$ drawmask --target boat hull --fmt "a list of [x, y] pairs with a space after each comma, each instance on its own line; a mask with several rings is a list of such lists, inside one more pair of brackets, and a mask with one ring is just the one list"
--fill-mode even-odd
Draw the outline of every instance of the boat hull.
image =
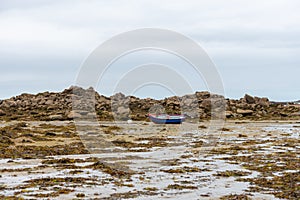
[[185, 118], [182, 116], [170, 116], [173, 118], [159, 118], [152, 115], [149, 115], [150, 120], [154, 123], [159, 124], [182, 124], [180, 123], [184, 122]]

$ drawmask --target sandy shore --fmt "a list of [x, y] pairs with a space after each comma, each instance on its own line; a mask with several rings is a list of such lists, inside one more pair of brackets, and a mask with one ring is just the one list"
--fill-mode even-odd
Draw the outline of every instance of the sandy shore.
[[228, 121], [222, 126], [211, 126], [210, 122], [192, 123], [184, 123], [180, 125], [157, 125], [147, 122], [135, 122], [131, 123], [123, 122], [101, 122], [96, 124], [83, 122], [75, 124], [71, 121], [59, 121], [45, 122], [34, 121], [25, 123], [21, 122], [0, 123], [1, 130], [0, 191], [0, 198], [51, 199], [198, 199], [299, 199], [300, 164], [299, 153], [299, 141], [300, 123], [296, 121], [265, 121], [261, 122], [241, 121]]

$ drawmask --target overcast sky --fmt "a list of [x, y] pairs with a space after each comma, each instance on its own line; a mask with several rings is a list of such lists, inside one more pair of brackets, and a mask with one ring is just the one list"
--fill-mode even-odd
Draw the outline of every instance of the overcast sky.
[[[273, 100], [300, 100], [300, 11], [300, 1], [294, 0], [261, 0], [243, 1], [239, 0], [175, 1], [138, 0], [134, 1], [52, 0], [0, 0], [0, 99], [11, 97], [25, 92], [34, 93], [45, 91], [60, 91], [74, 84], [82, 63], [95, 48], [113, 36], [129, 30], [147, 27], [167, 29], [184, 34], [197, 42], [204, 48], [215, 64], [223, 80], [226, 97], [235, 98], [240, 98], [246, 93], [257, 96], [266, 96]], [[143, 97], [148, 95], [159, 99], [164, 95], [170, 95], [157, 87], [157, 96], [152, 88], [146, 88], [136, 93]], [[131, 61], [142, 56], [137, 56], [122, 60], [118, 65], [130, 65]], [[98, 91], [106, 95], [112, 95], [107, 91], [99, 86]], [[203, 81], [199, 80], [199, 90], [208, 89], [202, 86]], [[150, 57], [163, 56], [151, 54]]]

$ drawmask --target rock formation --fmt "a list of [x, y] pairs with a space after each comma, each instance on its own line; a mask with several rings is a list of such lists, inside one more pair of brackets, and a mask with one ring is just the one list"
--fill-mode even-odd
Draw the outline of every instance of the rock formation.
[[300, 118], [300, 105], [295, 102], [285, 103], [271, 102], [266, 98], [253, 97], [247, 94], [242, 98], [238, 100], [232, 99], [225, 99], [222, 95], [211, 94], [208, 92], [198, 92], [180, 97], [175, 96], [166, 98], [162, 100], [157, 100], [149, 98], [142, 99], [132, 96], [126, 96], [122, 93], [118, 93], [110, 97], [107, 97], [99, 94], [92, 88], [85, 89], [75, 86], [58, 93], [50, 92], [39, 93], [35, 95], [31, 94], [24, 94], [4, 100], [0, 100], [0, 120], [68, 120], [72, 119], [96, 117], [100, 120], [147, 120], [146, 115], [153, 106], [157, 105], [161, 105], [167, 114], [185, 114], [188, 119], [197, 119], [204, 120], [223, 112], [226, 118], [235, 119], [250, 119], [254, 120], [275, 119], [295, 119]]

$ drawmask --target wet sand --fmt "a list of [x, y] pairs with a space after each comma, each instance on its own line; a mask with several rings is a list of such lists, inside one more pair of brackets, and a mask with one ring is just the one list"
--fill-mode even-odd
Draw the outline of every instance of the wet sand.
[[281, 122], [277, 121], [254, 122], [240, 121], [227, 121], [223, 128], [213, 127], [207, 122], [195, 123], [184, 123], [180, 125], [157, 125], [147, 122], [134, 122], [129, 124], [125, 122], [110, 123], [105, 121], [98, 124], [83, 123], [74, 125], [72, 121], [54, 122], [21, 122], [1, 123], [2, 137], [0, 167], [0, 198], [48, 199], [183, 199], [299, 199], [300, 181], [299, 137], [300, 129], [300, 123], [296, 121]]

